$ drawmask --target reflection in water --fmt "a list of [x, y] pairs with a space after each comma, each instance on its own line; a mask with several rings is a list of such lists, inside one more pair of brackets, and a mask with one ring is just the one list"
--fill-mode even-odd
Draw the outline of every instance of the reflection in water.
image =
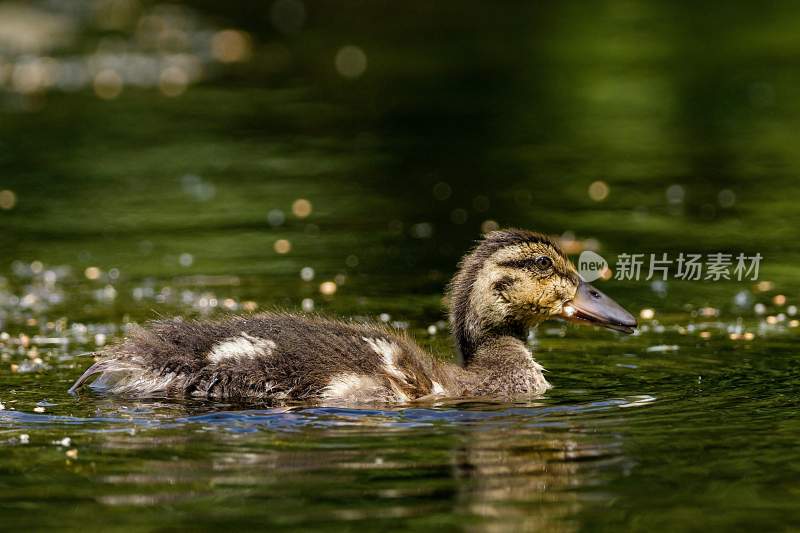
[[[455, 455], [456, 475], [460, 481], [458, 504], [460, 512], [481, 518], [474, 528], [491, 531], [570, 531], [577, 528], [574, 518], [580, 511], [584, 499], [591, 496], [594, 502], [611, 499], [612, 495], [600, 493], [591, 494], [592, 487], [599, 483], [605, 473], [619, 473], [626, 460], [622, 454], [622, 442], [607, 435], [593, 435], [581, 420], [566, 420], [537, 423], [536, 411], [528, 412], [520, 409], [508, 424], [471, 427], [463, 437], [464, 443]], [[568, 410], [576, 416], [583, 410], [579, 405]]]
[[[261, 506], [268, 505], [273, 513], [266, 523], [310, 524], [326, 520], [357, 522], [398, 518], [413, 520], [425, 516], [477, 530], [572, 530], [584, 499], [607, 500], [611, 495], [591, 492], [606, 476], [618, 474], [626, 462], [618, 436], [591, 432], [583, 419], [589, 413], [612, 411], [631, 402], [615, 401], [571, 406], [515, 406], [474, 404], [458, 407], [370, 410], [315, 408], [288, 408], [241, 411], [209, 411], [209, 406], [146, 402], [127, 403], [124, 409], [101, 403], [95, 418], [49, 417], [49, 426], [74, 427], [70, 434], [80, 450], [83, 476], [94, 487], [92, 500], [109, 508], [168, 506], [189, 507], [209, 516], [232, 515], [245, 524]], [[10, 414], [18, 425], [33, 424], [32, 415]], [[198, 501], [213, 501], [215, 509], [196, 509]], [[112, 467], [122, 457], [127, 457], [125, 469]]]
[[572, 460], [583, 453], [583, 446], [571, 440], [548, 439], [546, 434], [515, 434], [511, 440], [504, 430], [491, 436], [480, 433], [474, 436], [475, 442], [470, 442], [459, 456], [458, 472], [466, 480], [461, 497], [461, 503], [469, 513], [484, 518], [488, 531], [527, 530], [566, 530], [568, 516], [578, 513], [579, 503], [576, 494], [569, 489], [585, 485], [580, 476], [579, 465]]

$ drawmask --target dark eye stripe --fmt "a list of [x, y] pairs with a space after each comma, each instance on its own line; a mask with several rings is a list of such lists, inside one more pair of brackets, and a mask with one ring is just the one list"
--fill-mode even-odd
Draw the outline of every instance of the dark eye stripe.
[[504, 261], [499, 263], [500, 266], [513, 268], [526, 269], [530, 269], [536, 267], [535, 259], [516, 259]]
[[554, 266], [552, 259], [546, 256], [538, 256], [540, 257], [532, 258], [510, 260], [499, 263], [501, 266], [515, 268], [532, 270], [535, 269], [542, 271], [552, 268]]

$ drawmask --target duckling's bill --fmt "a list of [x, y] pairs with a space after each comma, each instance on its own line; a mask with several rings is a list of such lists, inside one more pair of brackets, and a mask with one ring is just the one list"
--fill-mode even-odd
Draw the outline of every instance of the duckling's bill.
[[564, 305], [560, 317], [573, 322], [593, 324], [628, 334], [632, 334], [637, 325], [635, 317], [629, 313], [611, 298], [586, 282], [581, 281], [572, 300]]

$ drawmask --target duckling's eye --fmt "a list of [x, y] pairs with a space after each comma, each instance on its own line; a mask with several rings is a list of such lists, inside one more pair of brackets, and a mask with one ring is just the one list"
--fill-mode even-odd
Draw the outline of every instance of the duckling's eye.
[[537, 268], [541, 270], [545, 270], [549, 269], [553, 266], [553, 262], [551, 258], [547, 256], [541, 256], [536, 258], [534, 262]]

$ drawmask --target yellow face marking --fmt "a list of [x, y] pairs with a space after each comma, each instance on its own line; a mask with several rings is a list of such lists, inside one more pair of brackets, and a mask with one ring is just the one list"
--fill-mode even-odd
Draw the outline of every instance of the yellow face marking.
[[[559, 249], [548, 243], [526, 243], [520, 245], [505, 247], [493, 255], [482, 275], [483, 283], [478, 282], [483, 293], [482, 302], [484, 308], [494, 304], [494, 314], [510, 315], [530, 324], [535, 324], [551, 316], [560, 314], [564, 305], [574, 297], [579, 282], [579, 278], [575, 268]], [[491, 297], [485, 295], [489, 285], [493, 290], [488, 292], [501, 301], [490, 302]], [[542, 260], [543, 256], [550, 260]]]

